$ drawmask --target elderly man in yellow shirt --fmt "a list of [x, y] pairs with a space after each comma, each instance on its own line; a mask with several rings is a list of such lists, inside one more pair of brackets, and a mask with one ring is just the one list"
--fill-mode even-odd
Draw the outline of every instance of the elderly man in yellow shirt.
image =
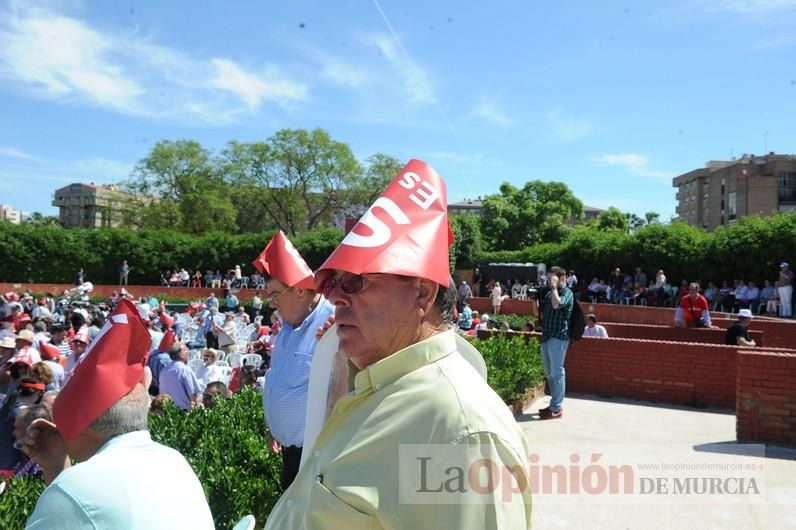
[[530, 528], [531, 514], [527, 440], [503, 402], [459, 351], [450, 319], [457, 295], [448, 271], [448, 231], [445, 184], [432, 168], [414, 159], [403, 169], [316, 274], [316, 286], [335, 307], [339, 348], [349, 362], [350, 392], [338, 400], [310, 452], [294, 482], [278, 502], [269, 518], [265, 529], [406, 529], [435, 528], [516, 530]]

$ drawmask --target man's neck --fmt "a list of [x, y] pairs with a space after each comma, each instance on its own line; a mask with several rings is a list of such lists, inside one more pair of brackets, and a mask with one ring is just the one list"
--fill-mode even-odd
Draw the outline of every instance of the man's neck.
[[321, 295], [317, 292], [307, 307], [306, 305], [306, 309], [302, 316], [295, 322], [289, 323], [295, 328], [300, 327], [305, 320], [309, 317], [317, 306], [320, 300]]

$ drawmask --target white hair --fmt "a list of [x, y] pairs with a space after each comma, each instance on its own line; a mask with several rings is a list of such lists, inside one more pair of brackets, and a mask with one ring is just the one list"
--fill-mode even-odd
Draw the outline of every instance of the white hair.
[[148, 426], [147, 422], [150, 405], [150, 396], [142, 384], [137, 384], [132, 390], [109, 408], [101, 415], [91, 423], [90, 428], [104, 436], [111, 437], [141, 430], [146, 430]]

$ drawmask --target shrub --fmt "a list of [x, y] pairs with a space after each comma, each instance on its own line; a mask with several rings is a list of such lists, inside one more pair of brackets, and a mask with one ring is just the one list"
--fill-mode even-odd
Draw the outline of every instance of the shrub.
[[279, 479], [281, 466], [280, 458], [269, 451], [267, 445], [268, 435], [260, 394], [249, 388], [227, 400], [220, 399], [212, 409], [197, 409], [186, 414], [171, 406], [166, 408], [163, 415], [150, 415], [149, 426], [153, 439], [178, 451], [185, 456], [204, 488], [217, 529], [232, 528], [240, 518], [248, 514], [255, 515], [259, 527], [263, 524], [282, 492]]
[[490, 318], [496, 322], [497, 329], [502, 329], [503, 322], [507, 322], [511, 330], [516, 331], [525, 331], [526, 324], [529, 323], [534, 324], [535, 318], [530, 315], [508, 314], [490, 314]]
[[485, 361], [488, 372], [488, 383], [503, 400], [508, 405], [523, 400], [527, 390], [540, 384], [544, 381], [544, 371], [541, 358], [539, 340], [521, 335], [510, 336], [504, 333], [495, 333], [487, 339], [473, 339], [472, 343], [481, 353]]
[[44, 481], [38, 478], [24, 477], [13, 477], [6, 485], [6, 490], [0, 497], [0, 528], [7, 530], [20, 530], [24, 528], [27, 520], [31, 515], [40, 496], [44, 489]]

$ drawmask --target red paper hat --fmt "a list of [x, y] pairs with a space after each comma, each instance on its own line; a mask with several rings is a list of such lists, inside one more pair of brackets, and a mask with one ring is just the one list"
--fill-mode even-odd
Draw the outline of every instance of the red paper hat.
[[87, 327], [81, 327], [78, 331], [72, 338], [69, 342], [80, 341], [88, 345], [92, 342], [87, 332]]
[[71, 377], [56, 399], [53, 408], [53, 418], [66, 442], [74, 439], [111, 406], [132, 390], [142, 379], [151, 343], [151, 338], [134, 305], [123, 299], [117, 306], [78, 363]]
[[160, 323], [167, 327], [165, 328], [170, 328], [174, 326], [175, 320], [174, 318], [164, 311], [160, 313]]
[[447, 195], [445, 182], [430, 166], [419, 160], [411, 160], [373, 204], [316, 273], [315, 284], [319, 288], [335, 269], [357, 274], [370, 273], [387, 273], [429, 279], [447, 288], [450, 280], [448, 247], [452, 241], [447, 216]]
[[42, 359], [46, 360], [50, 360], [57, 359], [61, 354], [59, 349], [55, 346], [51, 344], [39, 341], [39, 349]]
[[168, 330], [164, 335], [158, 347], [158, 352], [167, 352], [170, 347], [174, 344], [175, 340], [175, 334], [173, 330]]
[[17, 293], [13, 291], [8, 291], [10, 292], [5, 293], [5, 299], [9, 301], [18, 302], [20, 298], [19, 297]]
[[297, 287], [314, 289], [314, 280], [312, 271], [281, 229], [269, 242], [263, 251], [253, 263], [254, 267], [261, 272], [277, 279], [288, 287]]

